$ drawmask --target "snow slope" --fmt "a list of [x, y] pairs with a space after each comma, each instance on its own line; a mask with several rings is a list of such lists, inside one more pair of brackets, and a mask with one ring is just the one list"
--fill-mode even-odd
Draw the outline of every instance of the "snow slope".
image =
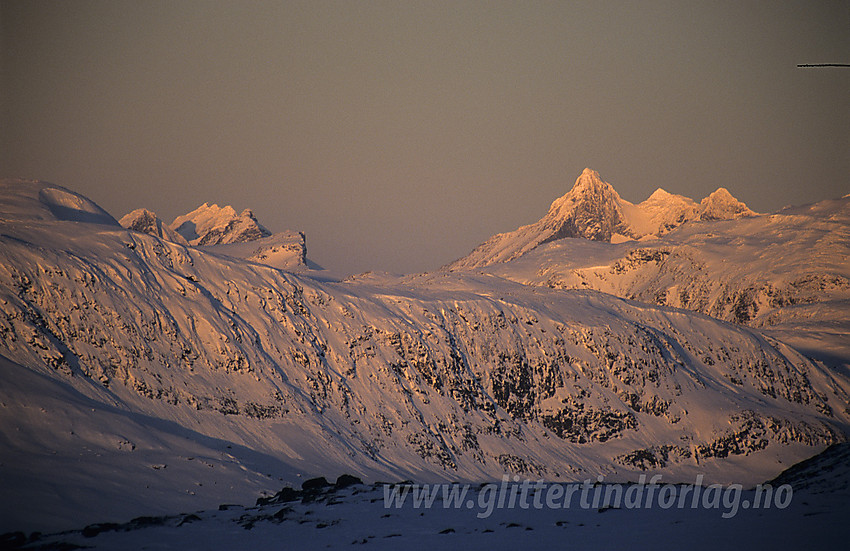
[[738, 201], [725, 188], [720, 188], [698, 204], [685, 197], [671, 194], [659, 188], [645, 201], [636, 205], [622, 199], [610, 184], [602, 180], [597, 172], [586, 167], [570, 191], [553, 202], [547, 214], [536, 223], [521, 227], [514, 231], [495, 235], [466, 256], [446, 266], [449, 270], [478, 268], [515, 259], [547, 243], [567, 238], [584, 238], [597, 241], [616, 242], [659, 236], [690, 221], [732, 219], [756, 214]]
[[285, 270], [292, 270], [303, 269], [308, 266], [306, 238], [302, 232], [286, 231], [249, 241], [203, 247], [206, 251], [246, 260]]
[[[126, 514], [151, 514], [164, 508], [211, 507], [221, 500], [220, 486], [231, 487], [239, 499], [267, 483], [269, 491], [307, 476], [351, 473], [368, 480], [498, 480], [504, 472], [556, 480], [578, 480], [600, 474], [623, 481], [652, 470], [684, 482], [703, 472], [707, 481], [756, 483], [846, 437], [848, 424], [846, 378], [823, 369], [785, 345], [749, 329], [688, 312], [632, 302], [593, 291], [568, 291], [528, 286], [490, 275], [438, 273], [400, 279], [371, 276], [331, 284], [126, 230], [85, 199], [46, 183], [7, 181], [2, 184], [0, 235], [0, 353], [9, 386], [3, 385], [0, 460], [0, 484], [5, 490], [0, 530], [21, 527], [62, 529]], [[39, 499], [65, 484], [78, 499], [57, 499], [44, 506]], [[115, 508], [116, 495], [133, 493], [124, 508]], [[71, 483], [59, 465], [74, 465]], [[72, 212], [50, 208], [57, 203], [73, 206]]]
[[[410, 494], [403, 507], [386, 507], [383, 485], [328, 485], [312, 491], [290, 491], [285, 500], [263, 505], [222, 505], [219, 509], [137, 519], [121, 524], [94, 524], [66, 533], [36, 536], [32, 545], [74, 545], [97, 549], [200, 549], [223, 548], [296, 549], [347, 549], [365, 544], [368, 549], [472, 549], [513, 550], [526, 547], [537, 549], [635, 549], [713, 549], [842, 549], [850, 536], [846, 518], [850, 511], [847, 444], [838, 445], [792, 468], [771, 483], [770, 498], [752, 488], [725, 493], [713, 505], [709, 488], [702, 488], [696, 508], [692, 497], [696, 490], [677, 487], [656, 488], [655, 495], [672, 495], [676, 505], [665, 509], [660, 501], [649, 507], [631, 508], [625, 506], [582, 508], [578, 496], [568, 508], [547, 506], [552, 485], [529, 492], [526, 506], [495, 508], [489, 516], [481, 505], [495, 500], [485, 490], [473, 485], [459, 502], [438, 498], [432, 507], [416, 507]], [[791, 484], [791, 494], [779, 489], [786, 483]], [[26, 534], [17, 534], [19, 541], [27, 540]], [[459, 497], [460, 485], [451, 487]], [[781, 494], [781, 502], [771, 498]], [[603, 485], [601, 495], [610, 488]]]
[[[0, 192], [3, 200], [0, 204], [0, 221], [5, 225], [15, 225], [28, 226], [37, 225], [43, 222], [54, 222], [58, 221], [110, 226], [119, 226], [118, 222], [109, 214], [89, 199], [63, 187], [31, 180], [2, 179], [0, 183]], [[65, 225], [70, 228], [74, 225]]]

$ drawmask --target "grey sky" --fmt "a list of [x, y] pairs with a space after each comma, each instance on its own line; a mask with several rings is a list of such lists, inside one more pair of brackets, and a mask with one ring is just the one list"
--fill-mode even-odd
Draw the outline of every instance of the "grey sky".
[[658, 187], [700, 199], [721, 185], [759, 212], [850, 193], [850, 69], [797, 69], [797, 63], [850, 62], [850, 4], [846, 2], [434, 2], [212, 2], [138, 1], [1, 2], [2, 30], [2, 175], [45, 179], [88, 195], [116, 216], [143, 205], [168, 221], [206, 201], [252, 209], [270, 230], [305, 230], [311, 258], [330, 268], [350, 272], [372, 269], [406, 272], [434, 269], [464, 254], [489, 236], [539, 219], [553, 200], [567, 191], [584, 166], [593, 167], [627, 199], [638, 203]]

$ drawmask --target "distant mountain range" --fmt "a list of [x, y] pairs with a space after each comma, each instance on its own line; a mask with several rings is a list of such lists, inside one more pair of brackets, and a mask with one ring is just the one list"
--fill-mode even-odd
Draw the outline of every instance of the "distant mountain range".
[[538, 222], [491, 238], [467, 256], [448, 265], [444, 270], [484, 272], [524, 284], [561, 289], [590, 289], [645, 303], [688, 309], [728, 321], [757, 327], [830, 364], [850, 367], [850, 236], [850, 196], [800, 207], [787, 207], [771, 215], [758, 215], [721, 188], [699, 203], [659, 189], [643, 203], [633, 205], [625, 201], [591, 169], [585, 169], [570, 192], [553, 203], [547, 215]]
[[553, 202], [545, 216], [535, 223], [521, 227], [514, 231], [495, 235], [466, 256], [448, 265], [449, 270], [475, 268], [512, 260], [529, 252], [544, 244], [567, 238], [583, 238], [596, 241], [615, 242], [661, 236], [688, 222], [735, 219], [755, 215], [745, 204], [737, 200], [724, 188], [720, 188], [698, 203], [686, 197], [669, 193], [659, 188], [645, 201], [636, 205], [622, 199], [612, 186], [603, 180], [596, 171], [587, 168], [582, 172], [569, 192]]
[[155, 236], [174, 243], [204, 247], [209, 250], [282, 269], [294, 269], [308, 266], [306, 240], [302, 232], [286, 231], [274, 234], [260, 224], [251, 210], [246, 209], [240, 214], [231, 206], [220, 207], [216, 204], [205, 203], [189, 213], [179, 216], [168, 226], [154, 213], [146, 209], [136, 209], [120, 219], [120, 224], [127, 229]]

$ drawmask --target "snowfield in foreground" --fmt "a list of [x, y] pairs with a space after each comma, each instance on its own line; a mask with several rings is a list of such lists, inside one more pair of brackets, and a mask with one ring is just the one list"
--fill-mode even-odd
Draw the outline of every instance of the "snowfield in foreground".
[[[594, 486], [583, 496], [575, 492], [566, 509], [553, 495], [562, 495], [563, 485], [549, 484], [522, 494], [520, 487], [494, 484], [490, 487], [450, 485], [440, 487], [433, 501], [415, 494], [422, 487], [412, 487], [401, 505], [393, 493], [404, 489], [407, 484], [330, 484], [303, 491], [282, 491], [277, 501], [250, 507], [223, 503], [215, 510], [188, 512], [157, 517], [141, 517], [122, 524], [97, 523], [82, 529], [32, 538], [23, 534], [8, 535], [31, 548], [65, 545], [97, 549], [355, 549], [475, 549], [512, 550], [531, 545], [535, 548], [604, 549], [672, 549], [715, 550], [719, 548], [752, 549], [839, 549], [845, 547], [850, 530], [847, 526], [850, 447], [844, 443], [791, 470], [762, 489], [694, 488], [679, 486], [620, 485], [623, 498], [610, 491], [610, 504], [604, 505], [609, 485]], [[499, 507], [500, 491], [506, 487], [504, 507]], [[795, 491], [788, 491], [787, 482], [794, 482]], [[507, 507], [513, 495], [516, 499], [514, 507]]]

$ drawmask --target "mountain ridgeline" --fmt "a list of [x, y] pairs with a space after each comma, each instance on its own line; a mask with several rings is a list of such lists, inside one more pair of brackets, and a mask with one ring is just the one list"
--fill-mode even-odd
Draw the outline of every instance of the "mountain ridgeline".
[[[571, 192], [556, 202], [542, 221], [490, 240], [490, 258], [480, 246], [470, 264], [480, 267], [397, 277], [367, 274], [333, 282], [250, 259], [247, 252], [278, 234], [238, 243], [201, 246], [204, 216], [193, 216], [197, 237], [178, 241], [152, 216], [137, 217], [127, 230], [89, 200], [69, 190], [42, 182], [6, 180], [0, 188], [0, 327], [3, 382], [0, 395], [5, 457], [4, 486], [24, 503], [35, 488], [51, 485], [51, 469], [75, 460], [74, 475], [111, 481], [102, 496], [90, 496], [90, 508], [115, 503], [109, 488], [134, 494], [142, 511], [191, 478], [199, 483], [180, 495], [180, 508], [213, 504], [227, 487], [246, 492], [270, 485], [269, 475], [290, 483], [298, 477], [349, 472], [366, 479], [490, 480], [508, 473], [557, 480], [581, 480], [604, 473], [609, 479], [632, 480], [649, 469], [686, 483], [703, 473], [706, 481], [757, 483], [847, 437], [850, 418], [847, 377], [800, 353], [774, 335], [685, 310], [625, 299], [586, 288], [561, 289], [544, 269], [566, 243], [581, 244], [592, 254], [612, 257], [645, 241], [608, 242], [651, 235], [666, 240], [689, 228], [762, 219], [720, 190], [699, 204], [657, 193], [639, 206], [623, 201], [591, 171], [585, 171]], [[69, 429], [35, 407], [74, 421]], [[593, 239], [566, 239], [573, 230]], [[72, 515], [73, 503], [55, 503]], [[22, 440], [20, 434], [42, 435], [34, 440]]]
[[570, 192], [554, 202], [544, 219], [512, 232], [497, 235], [443, 270], [481, 272], [527, 285], [564, 289], [595, 290], [644, 303], [688, 309], [727, 321], [755, 327], [835, 367], [850, 368], [850, 228], [850, 196], [799, 207], [787, 207], [773, 214], [757, 215], [721, 188], [699, 203], [659, 190], [637, 206], [621, 200], [612, 187], [588, 169], [583, 172]]
[[514, 231], [495, 235], [466, 256], [448, 265], [446, 269], [450, 270], [478, 268], [520, 257], [542, 245], [567, 238], [581, 238], [598, 241], [615, 242], [660, 236], [688, 222], [734, 219], [756, 215], [746, 205], [738, 201], [725, 188], [720, 188], [698, 203], [686, 197], [671, 194], [659, 188], [645, 201], [636, 205], [622, 199], [610, 184], [602, 180], [597, 172], [587, 168], [582, 172], [569, 192], [553, 202], [545, 216], [535, 223], [521, 227]]
[[121, 218], [119, 222], [123, 227], [137, 232], [149, 234], [174, 243], [202, 247], [208, 250], [282, 269], [292, 270], [306, 267], [308, 263], [307, 255], [306, 238], [302, 232], [286, 231], [273, 234], [259, 223], [251, 210], [246, 209], [240, 214], [231, 206], [220, 207], [216, 204], [205, 203], [189, 213], [179, 216], [169, 225], [165, 225], [156, 214], [146, 209], [137, 209]]

